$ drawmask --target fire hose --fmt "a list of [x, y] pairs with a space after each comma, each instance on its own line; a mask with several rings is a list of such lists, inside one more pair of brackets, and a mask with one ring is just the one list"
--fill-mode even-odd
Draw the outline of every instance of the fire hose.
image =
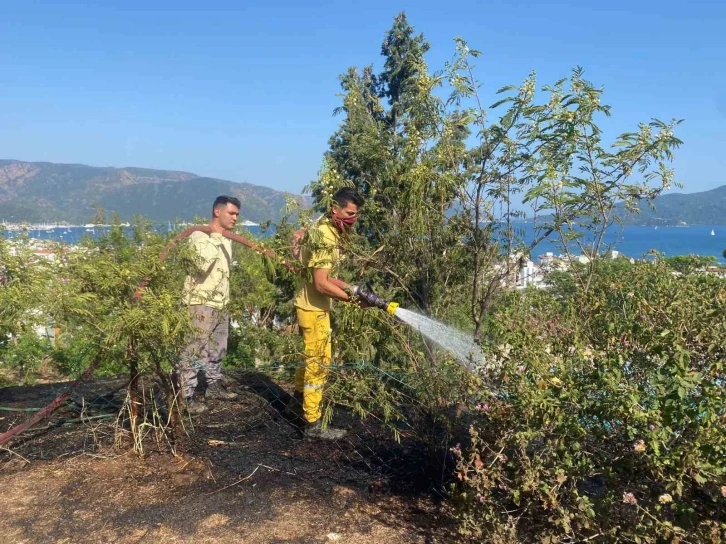
[[[32, 427], [40, 421], [48, 417], [67, 401], [75, 390], [83, 383], [91, 379], [102, 358], [98, 354], [93, 361], [72, 384], [52, 401], [26, 421], [13, 427], [4, 433], [0, 434], [0, 446], [3, 446], [14, 438]], [[242, 236], [229, 231], [224, 231], [222, 235], [259, 253], [277, 260], [290, 271], [294, 273], [301, 273], [300, 267], [284, 259], [280, 259], [274, 252], [255, 243]], [[360, 298], [370, 305], [385, 310], [392, 316], [399, 304], [393, 302], [389, 302], [373, 292], [369, 285], [365, 284], [353, 289], [353, 295]], [[164, 261], [173, 247], [194, 232], [210, 233], [212, 229], [207, 225], [191, 226], [178, 234], [171, 240], [160, 254], [160, 262]], [[149, 284], [150, 277], [143, 278], [134, 295], [134, 299], [138, 300], [142, 297], [144, 288]], [[344, 282], [330, 277], [331, 282], [342, 288], [346, 286]]]

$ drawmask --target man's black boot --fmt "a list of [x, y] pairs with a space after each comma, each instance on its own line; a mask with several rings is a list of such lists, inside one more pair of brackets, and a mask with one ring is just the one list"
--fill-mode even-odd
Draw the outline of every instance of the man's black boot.
[[238, 398], [238, 396], [236, 393], [226, 390], [220, 381], [215, 381], [208, 385], [205, 394], [205, 399], [218, 400], [234, 400]]
[[309, 439], [338, 440], [344, 437], [348, 432], [344, 430], [331, 427], [330, 426], [323, 428], [321, 419], [313, 423], [307, 423], [304, 430], [304, 438]]
[[186, 406], [186, 410], [189, 415], [198, 415], [208, 411], [208, 407], [204, 403], [194, 399], [195, 398], [188, 398], [185, 402]]

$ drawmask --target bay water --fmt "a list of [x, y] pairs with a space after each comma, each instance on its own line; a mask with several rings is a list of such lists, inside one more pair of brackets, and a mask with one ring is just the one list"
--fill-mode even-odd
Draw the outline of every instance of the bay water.
[[[696, 254], [696, 255], [716, 257], [720, 263], [726, 263], [722, 253], [726, 247], [726, 225], [694, 225], [686, 227], [666, 226], [628, 226], [621, 229], [611, 228], [605, 236], [605, 243], [613, 244], [613, 248], [628, 257], [638, 259], [651, 250], [656, 250], [668, 256]], [[50, 229], [27, 229], [27, 233], [31, 238], [66, 242], [70, 244], [76, 244], [85, 236], [97, 237], [107, 232], [110, 227], [58, 227]], [[547, 252], [551, 252], [557, 255], [563, 252], [561, 247], [553, 237], [538, 244], [532, 253], [532, 259], [536, 261], [538, 256]], [[534, 232], [531, 223], [518, 225], [518, 231], [525, 241], [533, 240]], [[160, 231], [166, 232], [171, 230], [180, 231], [183, 227], [174, 228], [160, 224], [155, 227]], [[16, 236], [22, 231], [12, 231], [4, 230], [3, 234], [7, 239]], [[260, 235], [260, 227], [251, 226], [246, 229], [254, 235]], [[579, 253], [574, 245], [570, 245], [573, 252]]]

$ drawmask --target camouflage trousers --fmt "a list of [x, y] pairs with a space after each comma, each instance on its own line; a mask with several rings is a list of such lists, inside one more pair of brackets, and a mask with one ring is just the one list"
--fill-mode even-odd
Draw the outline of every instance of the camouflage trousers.
[[176, 367], [180, 388], [185, 398], [192, 397], [198, 384], [198, 377], [200, 373], [208, 386], [222, 378], [221, 367], [222, 360], [227, 350], [229, 327], [229, 316], [223, 311], [201, 305], [195, 305], [187, 307], [193, 321], [192, 322], [197, 331], [182, 353]]

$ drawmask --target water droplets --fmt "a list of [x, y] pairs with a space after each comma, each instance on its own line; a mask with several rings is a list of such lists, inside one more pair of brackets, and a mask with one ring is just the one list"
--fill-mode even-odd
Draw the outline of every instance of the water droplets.
[[422, 315], [399, 307], [395, 313], [396, 317], [418, 331], [441, 347], [454, 355], [459, 363], [472, 372], [484, 365], [484, 359], [481, 349], [469, 335]]

